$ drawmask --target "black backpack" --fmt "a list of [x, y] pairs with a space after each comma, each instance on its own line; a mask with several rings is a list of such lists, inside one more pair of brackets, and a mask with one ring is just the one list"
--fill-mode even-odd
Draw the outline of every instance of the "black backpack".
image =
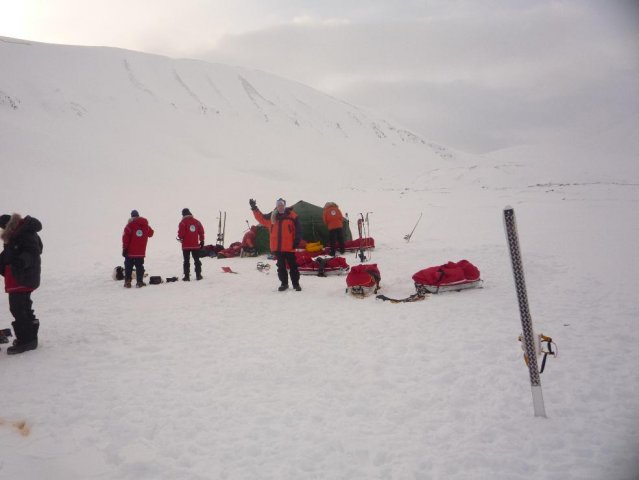
[[125, 277], [124, 272], [124, 268], [121, 266], [116, 266], [113, 271], [113, 272], [112, 276], [113, 280], [119, 281], [124, 280]]

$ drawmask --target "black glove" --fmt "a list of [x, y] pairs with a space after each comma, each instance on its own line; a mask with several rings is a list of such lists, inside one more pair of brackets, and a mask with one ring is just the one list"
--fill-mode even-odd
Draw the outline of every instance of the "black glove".
[[123, 248], [122, 252], [122, 256], [126, 258], [127, 257], [127, 253], [128, 253], [126, 248]]
[[199, 245], [200, 245], [200, 248], [204, 248], [204, 240], [202, 240]]
[[257, 210], [257, 208], [256, 201], [254, 199], [250, 199], [249, 202], [249, 204], [251, 208], [252, 211]]

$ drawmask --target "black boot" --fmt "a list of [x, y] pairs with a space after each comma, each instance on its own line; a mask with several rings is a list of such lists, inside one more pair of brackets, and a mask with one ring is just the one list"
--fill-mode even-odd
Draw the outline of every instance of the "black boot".
[[278, 291], [284, 291], [288, 289], [288, 284], [281, 284], [279, 288], [278, 286]]
[[22, 343], [17, 340], [14, 341], [14, 345], [6, 349], [8, 355], [19, 354], [31, 350], [35, 350], [38, 346], [38, 342], [37, 338], [27, 342]]
[[16, 338], [13, 342], [13, 345], [6, 350], [9, 355], [22, 353], [26, 351], [36, 349], [38, 345], [37, 333], [37, 329], [39, 329], [39, 321], [36, 320], [29, 323], [19, 322], [14, 321], [12, 324]]
[[186, 282], [190, 281], [190, 275], [186, 274], [188, 275], [184, 275], [184, 278], [183, 276], [182, 281], [188, 281]]
[[302, 290], [301, 286], [298, 284], [294, 284], [296, 285], [293, 285], [294, 290], [299, 292], [300, 291]]

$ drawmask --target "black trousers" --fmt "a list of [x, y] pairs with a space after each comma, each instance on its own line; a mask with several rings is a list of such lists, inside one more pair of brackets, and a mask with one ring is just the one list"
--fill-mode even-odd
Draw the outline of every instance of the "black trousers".
[[32, 308], [31, 291], [24, 293], [9, 293], [9, 303], [10, 311], [15, 320], [12, 324], [15, 336], [18, 343], [26, 343], [36, 339], [39, 328], [39, 321], [36, 317]]
[[136, 281], [139, 283], [143, 282], [144, 274], [144, 257], [126, 257], [124, 262], [125, 264], [125, 280], [130, 281], [132, 278], [132, 272], [134, 265], [136, 270]]
[[277, 263], [277, 271], [279, 279], [283, 285], [288, 285], [288, 274], [286, 264], [288, 263], [290, 270], [290, 275], [291, 281], [294, 287], [299, 285], [299, 281], [300, 275], [296, 261], [295, 252], [275, 252]]
[[339, 251], [343, 254], [345, 251], [344, 239], [343, 228], [339, 228], [330, 230], [329, 231], [330, 256], [335, 256], [336, 250], [336, 243], [339, 247]]
[[185, 276], [190, 276], [190, 258], [192, 254], [195, 270], [196, 275], [201, 273], [201, 261], [198, 255], [198, 250], [183, 250], [183, 260], [184, 258], [183, 267], [183, 271]]

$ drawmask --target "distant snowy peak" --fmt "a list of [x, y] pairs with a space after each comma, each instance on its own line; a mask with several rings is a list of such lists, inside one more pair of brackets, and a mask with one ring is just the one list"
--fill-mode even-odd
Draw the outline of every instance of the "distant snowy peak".
[[26, 111], [30, 114], [43, 113], [52, 116], [99, 117], [105, 113], [116, 111], [121, 115], [137, 117], [143, 112], [161, 116], [195, 116], [214, 121], [238, 123], [243, 122], [312, 131], [321, 136], [367, 140], [392, 145], [408, 144], [425, 148], [443, 159], [450, 159], [454, 155], [444, 147], [430, 143], [414, 133], [389, 121], [306, 86], [259, 71], [199, 61], [176, 59], [113, 48], [52, 45], [0, 37], [0, 61], [6, 74], [0, 77], [0, 113]]

